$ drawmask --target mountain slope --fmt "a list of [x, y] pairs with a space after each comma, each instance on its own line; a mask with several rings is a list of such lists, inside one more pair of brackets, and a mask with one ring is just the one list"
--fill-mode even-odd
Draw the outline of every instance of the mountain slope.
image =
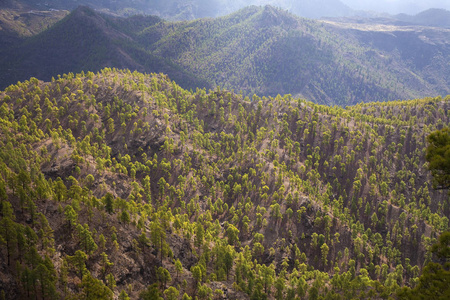
[[[141, 34], [141, 43], [147, 43], [147, 47], [159, 55], [164, 54], [187, 69], [225, 87], [239, 89], [250, 95], [254, 93], [274, 96], [279, 93], [289, 93], [302, 96], [320, 103], [347, 105], [357, 103], [361, 101], [390, 100], [419, 97], [431, 94], [448, 94], [448, 82], [447, 72], [440, 67], [446, 65], [450, 58], [450, 42], [446, 30], [438, 31], [407, 28], [405, 35], [405, 29], [400, 27], [378, 30], [376, 26], [369, 30], [350, 30], [341, 27], [341, 24], [328, 22], [332, 27], [316, 21], [301, 19], [269, 6], [264, 8], [251, 7], [229, 16], [213, 20], [204, 20], [150, 27]], [[384, 48], [378, 44], [374, 45], [367, 41], [372, 35], [387, 38], [391, 48]], [[428, 58], [418, 69], [410, 63], [411, 55]], [[429, 48], [433, 55], [429, 56], [422, 48]], [[154, 42], [154, 36], [161, 36], [161, 40]], [[410, 43], [404, 47], [405, 40]]]
[[403, 21], [421, 25], [439, 27], [450, 28], [450, 11], [443, 9], [429, 9], [413, 16], [402, 14], [395, 16], [395, 18]]
[[9, 50], [14, 48], [20, 44], [21, 39], [35, 35], [45, 30], [66, 16], [70, 12], [66, 11], [33, 11], [14, 9], [0, 9], [0, 43], [2, 46], [0, 50], [0, 58], [9, 55]]
[[425, 27], [380, 25], [371, 23], [356, 24], [331, 21], [316, 21], [299, 18], [279, 9], [268, 7], [250, 7], [228, 16], [215, 19], [203, 19], [187, 22], [167, 22], [155, 17], [133, 17], [125, 19], [102, 15], [86, 7], [79, 8], [53, 27], [37, 36], [25, 40], [16, 46], [3, 49], [4, 54], [0, 60], [0, 66], [9, 72], [1, 75], [0, 82], [3, 87], [33, 75], [48, 80], [57, 74], [74, 71], [96, 71], [106, 66], [131, 69], [143, 72], [163, 72], [183, 87], [189, 89], [220, 86], [241, 91], [250, 97], [254, 94], [270, 96], [289, 93], [323, 104], [353, 105], [362, 101], [381, 101], [449, 94], [450, 79], [446, 67], [450, 61], [450, 49], [449, 30]]
[[203, 298], [223, 295], [229, 299], [308, 297], [322, 296], [339, 299], [393, 296], [399, 286], [415, 286], [422, 267], [433, 258], [429, 249], [439, 233], [449, 229], [450, 200], [447, 191], [431, 189], [431, 176], [424, 157], [427, 134], [449, 123], [450, 98], [431, 98], [384, 103], [370, 103], [344, 108], [318, 105], [290, 96], [244, 100], [242, 96], [223, 90], [188, 92], [161, 75], [105, 69], [98, 73], [67, 74], [47, 83], [34, 78], [10, 87], [0, 93], [0, 251], [3, 258], [0, 262], [0, 288], [7, 299], [36, 297], [57, 300], [61, 295], [87, 299], [95, 290], [101, 299], [111, 299], [125, 293], [133, 299], [180, 293]]
[[[127, 34], [113, 27], [107, 19], [86, 7], [80, 7], [47, 31], [40, 34], [24, 40], [15, 47], [11, 47], [7, 55], [0, 59], [0, 65], [10, 72], [1, 75], [2, 82], [12, 83], [23, 80], [31, 75], [48, 80], [53, 76], [64, 73], [86, 71], [91, 70], [95, 71], [108, 66], [120, 68], [129, 68], [141, 71], [151, 70], [151, 71], [169, 73], [172, 78], [183, 84], [188, 88], [194, 88], [198, 86], [208, 86], [191, 75], [161, 58], [139, 49], [131, 49], [127, 48], [134, 42]], [[145, 26], [159, 22], [158, 18], [148, 17], [141, 21]], [[132, 22], [137, 18], [130, 18], [128, 22]]]
[[69, 13], [68, 11], [26, 11], [7, 9], [0, 9], [0, 36], [5, 35], [20, 37], [31, 36], [39, 33], [50, 27]]

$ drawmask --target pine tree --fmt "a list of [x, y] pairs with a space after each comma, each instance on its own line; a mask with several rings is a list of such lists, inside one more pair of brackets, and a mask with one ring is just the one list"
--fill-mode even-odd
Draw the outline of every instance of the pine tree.
[[120, 293], [118, 298], [120, 299], [118, 300], [130, 300], [130, 298], [126, 292], [127, 291], [123, 290]]
[[65, 218], [69, 225], [69, 229], [70, 229], [74, 226], [76, 226], [78, 218], [78, 215], [71, 205], [67, 205], [64, 210], [64, 212]]
[[166, 243], [166, 234], [161, 225], [160, 222], [156, 221], [152, 221], [150, 224], [150, 239], [152, 243], [156, 248], [160, 254], [160, 260], [162, 263], [162, 259], [167, 246]]
[[16, 223], [12, 220], [15, 218], [11, 204], [8, 202], [3, 202], [2, 213], [3, 217], [0, 221], [0, 242], [5, 245], [6, 250], [7, 254], [7, 263], [9, 267], [11, 264], [11, 257], [16, 254], [17, 235], [16, 228]]
[[78, 272], [78, 276], [83, 279], [83, 275], [88, 272], [87, 271], [85, 262], [87, 261], [87, 257], [86, 253], [80, 250], [77, 250], [73, 256], [68, 256], [66, 257], [68, 262], [72, 264], [77, 270]]
[[114, 213], [114, 198], [112, 194], [110, 193], [106, 193], [104, 197], [102, 199], [105, 206], [105, 210], [110, 214]]
[[113, 293], [108, 287], [104, 285], [102, 281], [92, 277], [89, 272], [83, 276], [81, 285], [82, 289], [82, 299], [91, 300], [104, 300], [113, 299]]
[[429, 163], [429, 168], [433, 174], [434, 180], [434, 186], [441, 189], [446, 189], [450, 188], [450, 130], [449, 126], [434, 132], [430, 134], [427, 138], [429, 144], [426, 150], [426, 158]]
[[179, 291], [174, 287], [172, 286], [170, 287], [164, 291], [164, 294], [166, 298], [166, 300], [177, 300], [179, 295]]
[[94, 240], [87, 224], [83, 226], [79, 225], [77, 226], [77, 230], [79, 234], [80, 240], [80, 244], [83, 249], [85, 253], [90, 254], [94, 252], [98, 249], [98, 247]]
[[156, 283], [153, 284], [148, 286], [146, 290], [142, 291], [139, 295], [142, 300], [158, 300], [162, 299], [160, 292]]

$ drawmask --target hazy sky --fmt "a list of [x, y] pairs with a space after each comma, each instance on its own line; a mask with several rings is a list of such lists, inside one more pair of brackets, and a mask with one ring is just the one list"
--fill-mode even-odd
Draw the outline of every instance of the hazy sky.
[[430, 8], [442, 8], [450, 10], [450, 0], [340, 0], [349, 6], [354, 9], [359, 10], [371, 10], [381, 12], [387, 12], [393, 14], [401, 13], [405, 13], [414, 14]]

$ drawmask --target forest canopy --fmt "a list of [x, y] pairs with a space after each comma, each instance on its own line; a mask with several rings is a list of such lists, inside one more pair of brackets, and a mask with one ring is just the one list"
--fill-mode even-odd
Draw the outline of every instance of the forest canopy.
[[429, 145], [427, 148], [426, 157], [429, 163], [429, 168], [433, 174], [434, 180], [434, 186], [438, 188], [446, 189], [450, 188], [450, 130], [448, 126], [444, 128], [434, 132], [430, 134], [427, 138]]
[[185, 90], [163, 74], [149, 74], [106, 68], [96, 73], [62, 74], [45, 83], [34, 77], [10, 86], [0, 93], [0, 256], [0, 274], [6, 284], [0, 287], [0, 297], [11, 299], [35, 298], [40, 299], [138, 298], [201, 299], [226, 297], [234, 299], [316, 299], [383, 298], [394, 297], [402, 287], [413, 290], [422, 287], [421, 274], [437, 274], [446, 269], [431, 268], [440, 258], [446, 240], [438, 240], [449, 228], [450, 202], [447, 190], [431, 188], [432, 177], [426, 157], [427, 136], [449, 123], [450, 96], [390, 102], [376, 102], [344, 107], [320, 105], [292, 96], [261, 97], [255, 94], [250, 98], [221, 88]]

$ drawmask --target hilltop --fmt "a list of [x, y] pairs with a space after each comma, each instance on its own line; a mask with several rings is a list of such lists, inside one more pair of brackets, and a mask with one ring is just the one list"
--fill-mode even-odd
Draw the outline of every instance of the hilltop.
[[274, 97], [278, 94], [290, 94], [322, 104], [346, 106], [362, 102], [420, 98], [430, 95], [445, 95], [449, 93], [449, 78], [445, 67], [449, 61], [449, 29], [414, 26], [403, 26], [310, 20], [297, 17], [282, 10], [267, 6], [263, 7], [249, 7], [221, 18], [179, 22], [169, 22], [153, 16], [136, 16], [128, 18], [121, 18], [100, 14], [87, 7], [80, 7], [56, 24], [38, 35], [21, 40], [13, 46], [2, 49], [1, 68], [10, 71], [1, 75], [0, 86], [5, 87], [10, 84], [34, 76], [45, 80], [62, 73], [88, 71], [97, 71], [105, 67], [127, 68], [143, 72], [163, 72], [185, 89], [208, 88], [218, 86], [242, 92], [244, 96], [262, 95]]
[[386, 27], [374, 25], [369, 29], [360, 29], [357, 25], [349, 30], [342, 23], [316, 21], [299, 18], [281, 10], [267, 6], [263, 8], [253, 7], [247, 8], [229, 16], [212, 20], [203, 20], [173, 24], [166, 26], [156, 25], [146, 29], [139, 35], [143, 44], [154, 53], [162, 54], [181, 65], [185, 68], [226, 88], [240, 90], [250, 96], [254, 94], [275, 96], [279, 93], [298, 95], [317, 103], [347, 105], [370, 101], [382, 101], [421, 97], [432, 94], [448, 94], [448, 77], [444, 66], [449, 59], [449, 49], [448, 30], [415, 27]]
[[65, 74], [44, 82], [35, 78], [10, 86], [0, 94], [0, 204], [1, 208], [0, 245], [0, 289], [7, 299], [36, 297], [50, 299], [62, 297], [107, 299], [113, 296], [148, 299], [160, 293], [173, 299], [184, 297], [240, 299], [282, 298], [327, 296], [338, 299], [394, 296], [399, 286], [416, 286], [422, 267], [433, 259], [430, 247], [441, 232], [448, 230], [449, 196], [445, 190], [433, 190], [425, 156], [426, 135], [449, 124], [450, 99], [441, 97], [382, 103], [359, 104], [345, 108], [319, 105], [287, 95], [249, 99], [224, 89], [186, 91], [162, 74], [148, 74], [104, 68], [98, 73]]
[[402, 14], [395, 16], [395, 18], [406, 22], [422, 25], [429, 26], [441, 27], [450, 28], [450, 11], [443, 9], [429, 9], [413, 16]]
[[[0, 59], [0, 64], [10, 72], [0, 75], [0, 80], [3, 86], [6, 82], [12, 83], [30, 76], [34, 76], [48, 80], [53, 76], [71, 71], [78, 72], [85, 70], [99, 70], [105, 67], [129, 68], [134, 70], [160, 72], [169, 73], [174, 80], [181, 83], [187, 88], [194, 88], [198, 86], [209, 87], [208, 84], [161, 57], [157, 57], [137, 47], [130, 48], [129, 44], [133, 44], [132, 38], [122, 31], [115, 28], [107, 16], [101, 15], [86, 7], [81, 7], [74, 11], [47, 30], [22, 41], [17, 45], [4, 50], [7, 54]], [[134, 29], [144, 26], [149, 26], [162, 21], [156, 17], [149, 17], [143, 18], [136, 17], [127, 19]], [[140, 25], [133, 25], [135, 21]]]

